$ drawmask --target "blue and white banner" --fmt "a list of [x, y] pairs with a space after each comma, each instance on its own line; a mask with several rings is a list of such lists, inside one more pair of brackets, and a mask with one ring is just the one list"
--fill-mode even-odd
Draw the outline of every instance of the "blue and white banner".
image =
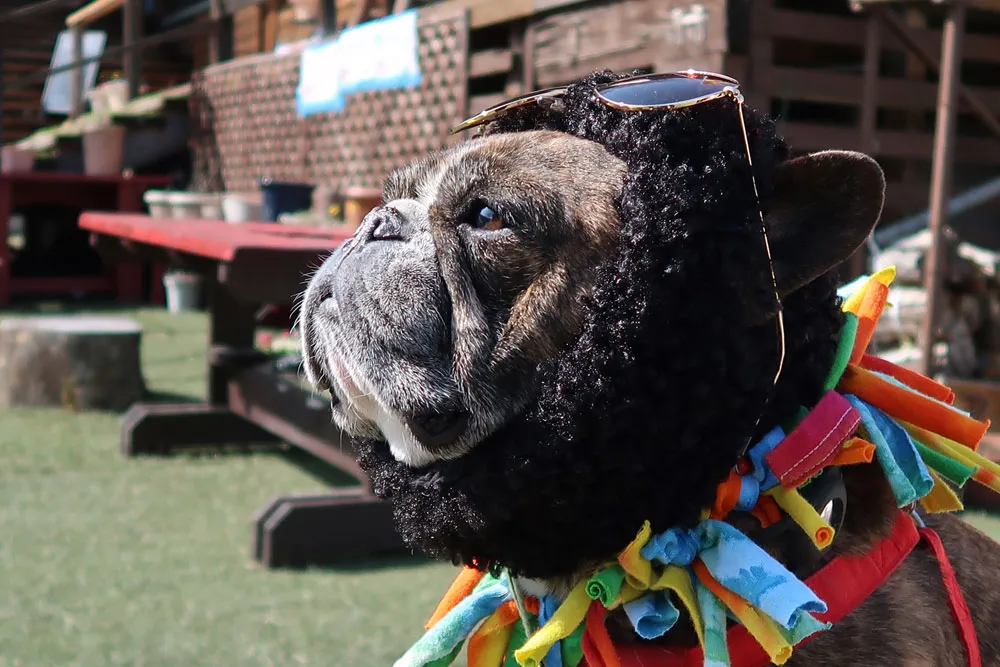
[[405, 12], [366, 23], [343, 31], [337, 39], [306, 47], [302, 53], [299, 88], [296, 93], [297, 111], [302, 117], [325, 111], [340, 111], [345, 105], [347, 95], [358, 92], [418, 86], [422, 79], [419, 59], [419, 38], [417, 24], [418, 10], [410, 10]]

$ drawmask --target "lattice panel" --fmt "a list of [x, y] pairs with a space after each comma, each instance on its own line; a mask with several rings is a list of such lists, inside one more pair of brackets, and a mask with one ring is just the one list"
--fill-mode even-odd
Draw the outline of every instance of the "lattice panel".
[[197, 111], [203, 129], [202, 139], [195, 144], [195, 179], [208, 184], [221, 181], [228, 191], [256, 191], [259, 177], [330, 185], [342, 189], [354, 186], [379, 187], [388, 171], [450, 143], [448, 130], [465, 116], [466, 107], [466, 68], [468, 44], [468, 23], [464, 12], [445, 17], [422, 14], [419, 23], [419, 56], [423, 75], [420, 87], [368, 92], [349, 96], [344, 110], [319, 114], [301, 120], [295, 111], [295, 91], [298, 84], [300, 56], [296, 54], [255, 56], [206, 69], [195, 81], [196, 97], [204, 108]]

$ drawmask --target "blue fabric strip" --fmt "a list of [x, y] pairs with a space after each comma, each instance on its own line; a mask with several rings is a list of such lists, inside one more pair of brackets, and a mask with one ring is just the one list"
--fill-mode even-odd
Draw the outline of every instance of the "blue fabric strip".
[[908, 433], [894, 421], [878, 409], [852, 395], [845, 396], [862, 416], [862, 424], [876, 448], [876, 456], [892, 488], [898, 507], [904, 507], [913, 503], [929, 493], [934, 483], [914, 444]]
[[623, 605], [623, 608], [635, 631], [642, 639], [651, 640], [662, 636], [674, 626], [679, 617], [679, 613], [666, 591], [653, 591]]
[[457, 605], [443, 618], [429, 630], [395, 663], [394, 667], [424, 667], [450, 655], [472, 632], [479, 623], [493, 613], [504, 602], [512, 598], [507, 585], [501, 581], [491, 586], [475, 591]]
[[[542, 627], [552, 616], [559, 607], [560, 602], [555, 596], [548, 594], [541, 598], [539, 607], [539, 622], [538, 627]], [[561, 641], [556, 641], [547, 653], [543, 661], [544, 667], [563, 667], [562, 652]]]
[[697, 528], [702, 537], [703, 548], [699, 556], [715, 579], [724, 587], [740, 596], [786, 629], [792, 629], [799, 613], [804, 611], [823, 612], [827, 610], [826, 604], [816, 596], [813, 591], [745, 535], [732, 526], [721, 521], [705, 520]]

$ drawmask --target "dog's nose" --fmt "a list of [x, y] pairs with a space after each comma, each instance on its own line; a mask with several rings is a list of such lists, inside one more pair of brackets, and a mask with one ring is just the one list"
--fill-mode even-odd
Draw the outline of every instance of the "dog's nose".
[[413, 227], [402, 213], [393, 206], [380, 206], [369, 213], [364, 222], [364, 241], [409, 241], [413, 234]]

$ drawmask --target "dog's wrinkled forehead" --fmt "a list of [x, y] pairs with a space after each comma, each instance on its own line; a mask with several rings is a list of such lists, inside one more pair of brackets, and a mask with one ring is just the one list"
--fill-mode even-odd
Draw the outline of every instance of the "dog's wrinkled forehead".
[[[619, 194], [625, 166], [598, 144], [560, 132], [542, 131], [491, 136], [469, 141], [454, 148], [417, 161], [395, 171], [386, 180], [383, 193], [383, 202], [412, 198], [437, 207], [435, 217], [456, 219], [462, 212], [456, 207], [474, 200], [509, 209], [508, 221], [530, 227], [532, 232], [567, 232], [551, 227], [548, 223], [570, 219], [583, 223], [579, 230], [591, 239], [609, 234], [611, 225], [617, 226], [617, 215], [607, 208]], [[590, 215], [585, 209], [599, 202], [604, 206]]]

